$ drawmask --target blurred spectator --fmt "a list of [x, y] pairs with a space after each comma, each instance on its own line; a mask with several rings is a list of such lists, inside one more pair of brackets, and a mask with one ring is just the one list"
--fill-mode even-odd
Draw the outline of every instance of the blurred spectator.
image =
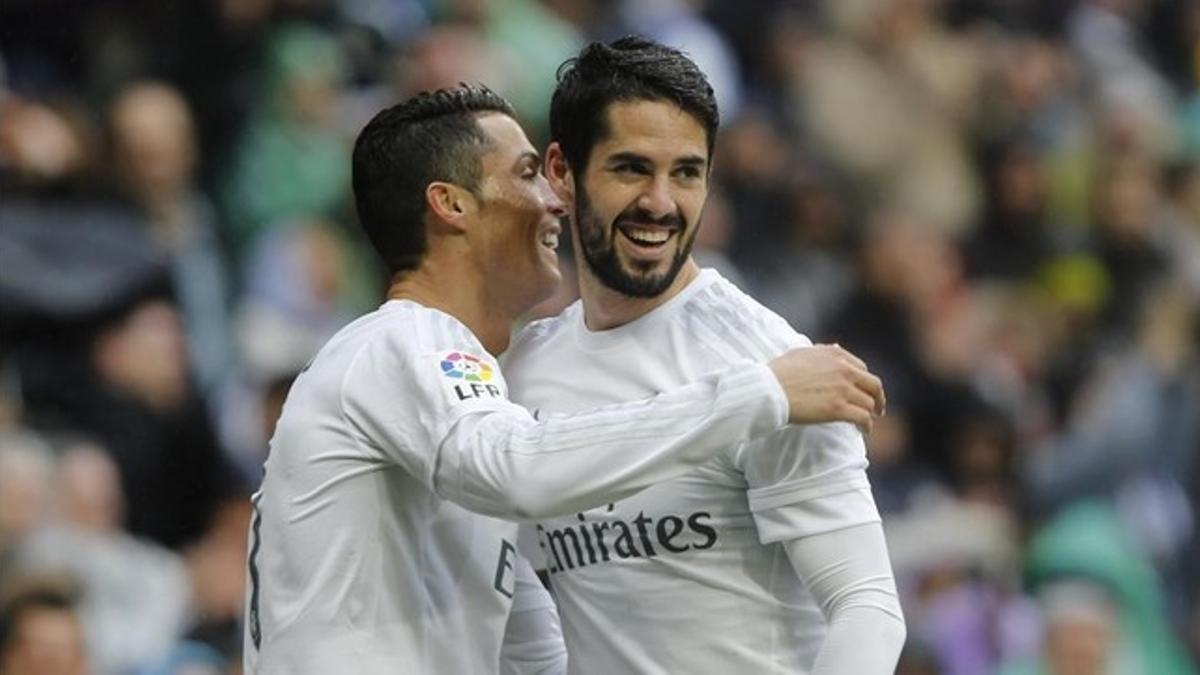
[[795, 158], [780, 123], [765, 110], [755, 108], [745, 111], [740, 117], [728, 120], [721, 134], [714, 160], [714, 174], [728, 199], [732, 220], [729, 247], [732, 260], [752, 278], [763, 262], [786, 252], [778, 243], [788, 238], [788, 227], [784, 218], [789, 202], [788, 175], [793, 169]]
[[101, 673], [125, 672], [166, 652], [183, 629], [188, 615], [189, 583], [182, 560], [170, 552], [126, 534], [121, 528], [121, 515], [125, 508], [116, 467], [106, 453], [88, 442], [68, 441], [56, 470], [57, 518], [47, 519], [23, 541], [15, 554], [11, 573], [17, 578], [51, 572], [76, 580], [81, 593], [76, 612], [81, 623], [94, 667]]
[[486, 14], [481, 27], [492, 49], [500, 53], [508, 65], [507, 72], [508, 86], [497, 90], [511, 101], [521, 118], [527, 121], [527, 128], [532, 138], [544, 139], [547, 133], [548, 121], [548, 103], [554, 87], [554, 77], [561, 62], [581, 49], [583, 40], [573, 25], [553, 11], [542, 0], [486, 0], [478, 4], [473, 1], [450, 3], [465, 6], [479, 4], [487, 7], [481, 11]]
[[1133, 331], [1137, 311], [1151, 285], [1169, 271], [1166, 266], [1168, 260], [1163, 244], [1159, 179], [1154, 166], [1144, 157], [1126, 156], [1116, 158], [1102, 167], [1093, 192], [1095, 227], [1093, 243], [1095, 253], [1112, 279], [1112, 291], [1103, 316], [1106, 329], [1128, 335]]
[[327, 31], [307, 24], [287, 24], [273, 31], [267, 44], [264, 92], [252, 111], [252, 119], [225, 174], [222, 191], [224, 206], [232, 227], [237, 250], [242, 251], [259, 233], [289, 218], [304, 214], [335, 215], [345, 208], [345, 195], [349, 180], [349, 141], [336, 125], [339, 90], [346, 76], [347, 60]]
[[183, 333], [178, 312], [167, 298], [152, 295], [136, 297], [92, 323], [76, 327], [75, 343], [26, 345], [18, 356], [27, 405], [42, 421], [94, 435], [115, 460], [128, 503], [126, 526], [130, 531], [174, 548], [200, 535], [218, 499], [239, 490], [216, 441], [205, 406], [196, 396], [188, 373]]
[[10, 596], [0, 600], [0, 671], [8, 675], [89, 675], [89, 660], [73, 598], [66, 592], [48, 584], [43, 586], [33, 585], [13, 591]]
[[[1183, 483], [1200, 461], [1200, 354], [1197, 350], [1196, 329], [1199, 314], [1194, 300], [1170, 287], [1159, 289], [1143, 309], [1135, 344], [1127, 351], [1116, 355], [1084, 385], [1084, 397], [1061, 435], [1053, 438], [1029, 457], [1026, 467], [1027, 493], [1031, 503], [1046, 513], [1085, 497], [1104, 497], [1114, 503], [1143, 555], [1157, 565], [1175, 601], [1182, 604], [1198, 578], [1194, 572], [1186, 572], [1189, 540], [1193, 539], [1196, 526]], [[1172, 618], [1185, 621], [1186, 608], [1172, 603]]]
[[982, 220], [967, 242], [968, 265], [972, 276], [1000, 278], [1018, 281], [1030, 279], [1055, 251], [1054, 232], [1048, 219], [1049, 179], [1041, 158], [1031, 143], [1013, 139], [986, 152], [983, 171], [988, 201]]
[[1031, 544], [1028, 563], [1031, 582], [1039, 588], [1047, 621], [1042, 664], [1008, 671], [1012, 673], [1083, 673], [1100, 672], [1167, 675], [1195, 673], [1195, 668], [1164, 620], [1162, 589], [1151, 567], [1144, 561], [1111, 510], [1099, 504], [1084, 502], [1065, 511], [1039, 532]]
[[741, 287], [746, 285], [744, 275], [730, 257], [730, 249], [735, 231], [735, 224], [728, 197], [719, 186], [710, 191], [703, 215], [704, 226], [697, 231], [692, 254], [699, 266], [707, 268], [713, 268], [720, 272], [723, 276]]
[[192, 591], [190, 623], [184, 635], [186, 642], [203, 644], [213, 649], [229, 662], [240, 663], [243, 639], [242, 620], [245, 607], [244, 592], [247, 586], [247, 535], [249, 531], [251, 506], [248, 499], [231, 499], [222, 503], [215, 513], [204, 536], [186, 551], [186, 562]]
[[52, 511], [54, 502], [53, 459], [48, 445], [31, 433], [6, 432], [0, 436], [0, 576], [4, 571], [6, 563], [17, 545], [48, 518]]
[[1137, 25], [1147, 3], [1137, 0], [1080, 0], [1068, 18], [1067, 33], [1071, 45], [1078, 55], [1099, 106], [1101, 114], [1129, 127], [1130, 132], [1136, 135], [1139, 147], [1162, 154], [1171, 146], [1174, 122], [1171, 111], [1174, 100], [1169, 84], [1153, 67], [1146, 44], [1139, 35]]
[[56, 109], [45, 103], [16, 96], [0, 97], [0, 188], [11, 197], [13, 193], [62, 193], [79, 187], [78, 183], [90, 167], [88, 141], [79, 125], [68, 113]]
[[1171, 259], [1171, 264], [1181, 280], [1194, 296], [1200, 297], [1200, 159], [1171, 167], [1169, 171], [1166, 188], [1169, 201], [1164, 218], [1164, 246]]
[[926, 464], [913, 456], [909, 416], [903, 406], [889, 401], [887, 414], [877, 420], [870, 436], [866, 439], [869, 464], [868, 473], [877, 506], [885, 518], [908, 512], [929, 499], [946, 496], [949, 490]]
[[911, 659], [919, 654], [935, 672], [947, 675], [969, 675], [993, 672], [1002, 661], [1031, 654], [1036, 646], [1036, 615], [1017, 587], [1019, 552], [1013, 516], [1002, 508], [987, 504], [965, 504], [948, 497], [931, 495], [906, 512], [885, 520], [890, 554], [898, 581], [905, 590], [904, 603], [907, 619], [919, 628], [910, 635], [906, 651]]
[[967, 162], [964, 134], [958, 126], [977, 96], [980, 59], [978, 49], [965, 37], [947, 32], [934, 18], [930, 3], [913, 1], [875, 2], [845, 2], [830, 0], [822, 4], [832, 29], [811, 47], [793, 81], [796, 110], [808, 130], [838, 168], [869, 186], [873, 205], [903, 209], [946, 231], [959, 232], [972, 221], [978, 206], [978, 184]]
[[410, 45], [403, 69], [402, 91], [413, 92], [428, 91], [454, 86], [461, 82], [480, 81], [497, 91], [507, 91], [515, 86], [511, 81], [515, 67], [508, 57], [489, 43], [479, 27], [465, 22], [445, 22], [431, 27]]
[[146, 217], [152, 236], [170, 262], [172, 280], [187, 331], [189, 360], [199, 388], [207, 393], [216, 385], [230, 367], [230, 331], [227, 306], [227, 279], [213, 208], [196, 184], [194, 174], [198, 153], [191, 115], [183, 98], [167, 84], [140, 81], [123, 89], [108, 109], [108, 124], [112, 157], [119, 189]]
[[774, 251], [764, 251], [762, 260], [751, 268], [752, 288], [756, 297], [773, 308], [796, 328], [810, 335], [821, 336], [827, 334], [830, 321], [849, 295], [853, 284], [852, 268], [846, 259], [851, 237], [848, 209], [829, 179], [812, 172], [798, 171], [787, 191], [790, 198], [779, 225], [780, 230]]
[[363, 267], [355, 265], [352, 254], [331, 224], [317, 220], [298, 220], [263, 237], [248, 254], [245, 272], [245, 290], [237, 311], [237, 332], [246, 364], [253, 373], [270, 377], [297, 371], [314, 355], [317, 348], [355, 315], [362, 305], [356, 294], [363, 294]]

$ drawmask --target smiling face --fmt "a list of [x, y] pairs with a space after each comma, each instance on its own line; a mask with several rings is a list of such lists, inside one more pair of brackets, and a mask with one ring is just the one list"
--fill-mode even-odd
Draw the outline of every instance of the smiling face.
[[534, 305], [553, 294], [561, 280], [556, 251], [561, 227], [560, 221], [566, 212], [562, 201], [554, 194], [541, 171], [541, 160], [519, 125], [508, 115], [492, 113], [479, 116], [478, 124], [490, 140], [491, 147], [481, 158], [482, 179], [478, 192], [478, 225], [473, 228], [473, 249], [479, 257], [477, 261], [489, 281], [489, 294], [515, 316], [522, 314]]
[[584, 175], [575, 174], [575, 210], [578, 247], [591, 272], [607, 287], [626, 296], [645, 298], [658, 296], [668, 290], [689, 256], [708, 191], [708, 155], [706, 131], [697, 119], [671, 102], [645, 100], [610, 104], [607, 113], [607, 133], [592, 148]]

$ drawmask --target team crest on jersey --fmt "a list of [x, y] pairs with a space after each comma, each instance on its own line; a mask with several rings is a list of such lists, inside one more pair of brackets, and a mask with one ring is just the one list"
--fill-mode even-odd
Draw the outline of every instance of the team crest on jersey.
[[482, 398], [504, 398], [504, 393], [496, 381], [495, 369], [490, 363], [476, 356], [463, 352], [456, 351], [447, 354], [439, 359], [439, 367], [449, 392], [459, 401]]

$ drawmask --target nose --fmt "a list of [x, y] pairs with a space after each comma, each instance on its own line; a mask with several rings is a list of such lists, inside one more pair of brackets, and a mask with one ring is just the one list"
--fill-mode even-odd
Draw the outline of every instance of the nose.
[[538, 180], [538, 184], [546, 210], [553, 215], [559, 218], [564, 218], [567, 214], [567, 209], [565, 204], [550, 186], [548, 181], [545, 176], [539, 175]]
[[669, 178], [665, 176], [656, 176], [646, 187], [645, 191], [640, 195], [637, 203], [638, 207], [656, 217], [662, 217], [674, 213], [676, 209], [669, 187]]

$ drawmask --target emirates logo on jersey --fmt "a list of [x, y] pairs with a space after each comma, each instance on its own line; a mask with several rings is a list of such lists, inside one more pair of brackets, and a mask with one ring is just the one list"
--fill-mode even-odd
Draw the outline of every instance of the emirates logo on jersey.
[[494, 376], [493, 368], [490, 364], [473, 355], [457, 352], [452, 352], [443, 358], [440, 365], [444, 375], [449, 378], [467, 382], [484, 383], [490, 382]]
[[583, 513], [576, 514], [579, 522], [554, 528], [547, 528], [540, 524], [536, 526], [539, 543], [546, 557], [548, 571], [553, 574], [617, 560], [652, 558], [664, 553], [673, 554], [711, 549], [718, 541], [718, 534], [709, 512], [701, 511], [688, 514], [666, 514], [656, 517], [640, 512], [630, 521], [610, 516], [589, 521]]

